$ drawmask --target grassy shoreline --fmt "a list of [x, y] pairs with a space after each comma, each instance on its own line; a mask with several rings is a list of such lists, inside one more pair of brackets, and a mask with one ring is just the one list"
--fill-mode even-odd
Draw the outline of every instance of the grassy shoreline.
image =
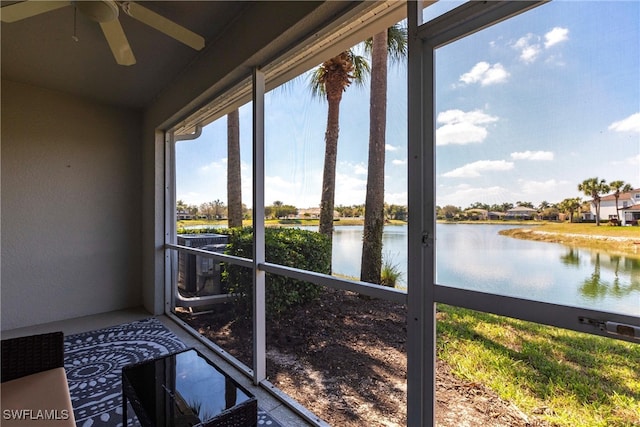
[[538, 226], [501, 230], [498, 234], [520, 239], [558, 243], [573, 247], [579, 247], [606, 251], [610, 253], [640, 258], [640, 227], [628, 227], [598, 226], [591, 224], [546, 223]]

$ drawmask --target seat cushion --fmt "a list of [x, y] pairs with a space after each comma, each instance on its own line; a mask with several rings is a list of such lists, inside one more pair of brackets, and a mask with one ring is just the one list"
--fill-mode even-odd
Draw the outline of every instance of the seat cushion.
[[2, 383], [1, 388], [1, 402], [2, 416], [0, 424], [4, 427], [15, 426], [66, 426], [75, 427], [75, 421], [64, 368], [56, 368]]

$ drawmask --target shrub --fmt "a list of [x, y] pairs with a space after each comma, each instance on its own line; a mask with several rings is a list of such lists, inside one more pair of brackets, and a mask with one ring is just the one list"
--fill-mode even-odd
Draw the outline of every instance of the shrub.
[[[327, 237], [316, 232], [291, 228], [265, 228], [265, 257], [267, 262], [321, 273], [330, 274], [331, 258], [330, 242]], [[268, 317], [278, 317], [290, 308], [312, 300], [318, 297], [321, 288], [311, 283], [267, 273], [266, 278], [266, 311]], [[248, 315], [252, 311], [253, 291], [253, 278], [249, 269], [237, 266], [229, 265], [223, 275], [224, 279], [228, 284], [230, 292], [238, 294], [237, 306], [241, 314]], [[253, 252], [252, 227], [246, 227], [241, 229], [228, 230], [229, 236], [229, 242], [226, 253], [236, 256], [252, 258]]]
[[388, 255], [383, 262], [381, 270], [381, 285], [389, 287], [395, 287], [400, 278], [402, 277], [402, 273], [398, 264], [394, 263], [393, 258], [392, 260]]

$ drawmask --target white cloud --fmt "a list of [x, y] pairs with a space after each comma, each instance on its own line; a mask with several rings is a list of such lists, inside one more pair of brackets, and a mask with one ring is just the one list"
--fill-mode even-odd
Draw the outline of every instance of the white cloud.
[[364, 164], [360, 163], [359, 164], [353, 165], [351, 165], [354, 174], [355, 173], [357, 175], [367, 175], [367, 168]]
[[554, 27], [553, 29], [546, 33], [544, 37], [545, 39], [545, 43], [544, 45], [546, 49], [554, 45], [562, 42], [568, 40], [569, 29], [558, 27]]
[[532, 194], [536, 194], [544, 191], [554, 187], [558, 184], [556, 180], [552, 179], [545, 181], [533, 181], [520, 179], [518, 181], [520, 188], [523, 193], [528, 195]]
[[566, 197], [567, 194], [571, 194], [575, 189], [575, 183], [562, 180], [551, 179], [544, 181], [538, 181], [519, 179], [518, 184], [520, 193], [535, 204], [536, 204], [543, 200], [550, 202], [557, 202]]
[[615, 167], [625, 166], [629, 165], [633, 166], [640, 167], [640, 154], [638, 154], [630, 157], [626, 157], [622, 159], [616, 160], [611, 161], [610, 164]]
[[[226, 203], [227, 199], [226, 187], [227, 177], [227, 159], [224, 158], [217, 161], [210, 162], [196, 169], [195, 174], [196, 176], [192, 182], [183, 182], [177, 176], [176, 183], [177, 199], [181, 199], [190, 204], [198, 205], [218, 199]], [[243, 202], [249, 207], [252, 203], [252, 171], [249, 164], [242, 162], [241, 167], [242, 195]]]
[[[286, 191], [294, 189], [296, 185], [295, 181], [285, 179], [279, 176], [265, 176], [265, 189], [267, 190], [271, 188], [277, 188], [281, 191]], [[265, 202], [270, 203], [270, 198], [265, 196]], [[267, 191], [264, 192], [267, 193]]]
[[514, 152], [510, 155], [512, 159], [517, 160], [538, 160], [549, 161], [554, 159], [554, 153], [547, 151], [530, 151], [528, 150], [523, 152]]
[[[269, 205], [276, 201], [281, 201], [286, 204], [292, 204], [298, 207], [307, 207], [305, 202], [297, 199], [297, 195], [301, 194], [301, 186], [299, 182], [287, 179], [280, 176], [265, 176], [265, 203]], [[317, 200], [314, 204], [314, 206], [319, 204], [319, 186], [314, 195]], [[296, 203], [298, 200], [301, 203]]]
[[543, 49], [539, 43], [539, 36], [529, 33], [525, 36], [524, 36], [517, 40], [513, 46], [516, 49], [520, 51], [520, 59], [526, 63], [531, 63], [535, 61]]
[[438, 114], [437, 119], [438, 123], [444, 124], [436, 130], [436, 141], [437, 145], [459, 144], [480, 143], [486, 139], [488, 132], [484, 126], [497, 121], [497, 117], [489, 115], [479, 110], [468, 112], [455, 109], [445, 111]]
[[188, 192], [180, 194], [177, 198], [177, 200], [181, 200], [187, 204], [188, 205], [194, 205], [198, 206], [201, 204], [205, 197], [201, 193], [193, 191]]
[[471, 163], [470, 163], [443, 174], [444, 177], [464, 178], [481, 176], [481, 172], [498, 171], [504, 171], [513, 169], [514, 163], [502, 160], [481, 160]]
[[560, 67], [564, 67], [566, 64], [562, 55], [549, 55], [549, 57], [545, 60], [545, 64], [548, 64], [552, 66]]
[[[336, 184], [335, 205], [351, 205], [364, 203], [366, 191], [366, 178], [362, 179], [340, 172], [336, 172]], [[318, 205], [320, 202], [320, 198], [318, 198]]]
[[[545, 49], [547, 49], [568, 39], [569, 30], [567, 28], [555, 27], [549, 31], [542, 37], [533, 33], [529, 33], [517, 40], [512, 46], [512, 47], [520, 52], [520, 59], [524, 62], [529, 64], [535, 62]], [[540, 43], [544, 37], [544, 44]], [[557, 58], [553, 63], [558, 63]]]
[[483, 61], [478, 63], [468, 72], [462, 75], [459, 80], [466, 84], [479, 83], [483, 86], [505, 82], [510, 75], [499, 62], [491, 66], [489, 63]]
[[199, 168], [198, 171], [201, 174], [209, 174], [213, 172], [224, 171], [225, 173], [225, 179], [226, 177], [226, 158], [219, 161], [217, 161], [211, 162]]
[[405, 158], [404, 160], [398, 159], [394, 159], [393, 161], [392, 159], [392, 164], [395, 165], [405, 165], [407, 164], [407, 160]]
[[453, 187], [445, 186], [439, 186], [436, 192], [436, 204], [440, 206], [450, 205], [462, 207], [466, 207], [474, 201], [481, 200], [490, 203], [501, 203], [505, 201], [509, 201], [513, 198], [510, 192], [506, 189], [500, 186], [484, 187], [473, 187], [468, 184], [461, 184]]
[[408, 194], [405, 190], [404, 192], [394, 193], [385, 193], [384, 199], [385, 203], [392, 204], [403, 205], [407, 205], [408, 198]]
[[629, 132], [640, 133], [640, 112], [632, 115], [622, 120], [612, 123], [607, 129], [618, 132]]
[[385, 145], [385, 150], [391, 152], [396, 151], [400, 148], [395, 146], [388, 144]]

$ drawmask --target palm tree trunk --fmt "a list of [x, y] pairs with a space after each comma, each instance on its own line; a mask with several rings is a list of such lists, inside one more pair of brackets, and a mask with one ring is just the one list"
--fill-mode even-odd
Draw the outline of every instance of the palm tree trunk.
[[387, 86], [387, 31], [385, 30], [373, 36], [372, 52], [370, 104], [370, 126], [367, 183], [361, 269], [361, 280], [373, 283], [380, 283], [381, 279], [382, 253], [382, 238], [384, 223], [384, 182]]
[[335, 197], [335, 176], [337, 157], [337, 148], [339, 132], [339, 107], [341, 99], [341, 93], [339, 96], [331, 95], [327, 90], [328, 106], [328, 112], [327, 125], [325, 135], [325, 152], [320, 212], [319, 232], [332, 239], [333, 229], [333, 217]]
[[243, 217], [242, 212], [241, 177], [240, 143], [239, 140], [239, 111], [236, 109], [228, 114], [227, 119], [227, 143], [228, 147], [227, 172], [228, 224], [228, 228], [242, 227], [242, 221]]

